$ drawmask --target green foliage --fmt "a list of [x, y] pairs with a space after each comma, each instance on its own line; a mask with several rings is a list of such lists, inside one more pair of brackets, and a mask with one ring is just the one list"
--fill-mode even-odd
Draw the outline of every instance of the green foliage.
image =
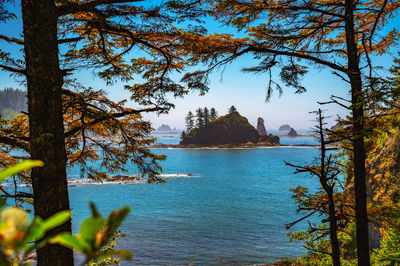
[[204, 113], [202, 109], [200, 108], [199, 107], [196, 111], [196, 126], [197, 128], [201, 128], [204, 127], [205, 123], [204, 118]]
[[[328, 253], [330, 246], [329, 235], [326, 233], [327, 225], [325, 224], [317, 226], [316, 224], [311, 224], [306, 232], [290, 232], [288, 235], [291, 242], [299, 240], [308, 251], [300, 257], [292, 259], [285, 259], [284, 261], [290, 262], [290, 265], [311, 265], [315, 266], [324, 265], [332, 265], [332, 256]], [[348, 266], [353, 266], [357, 265], [356, 254], [356, 246], [355, 223], [350, 223], [345, 230], [338, 232], [338, 238], [341, 245], [341, 265]]]
[[41, 161], [35, 160], [25, 160], [13, 166], [5, 168], [0, 171], [0, 182], [4, 181], [6, 179], [11, 176], [19, 173], [25, 170], [32, 169], [30, 168], [36, 167], [40, 167], [44, 165], [45, 164]]
[[[197, 128], [201, 128], [207, 126], [209, 123], [218, 118], [218, 116], [217, 112], [214, 107], [209, 110], [207, 107], [201, 108], [200, 107], [195, 111], [196, 115], [195, 117], [191, 111], [189, 111], [185, 118], [186, 128], [186, 133], [190, 133], [193, 130]], [[196, 118], [196, 121], [193, 120]]]
[[54, 134], [50, 133], [41, 133], [43, 134], [39, 134], [41, 135], [33, 140], [38, 143], [43, 142], [47, 139], [53, 138], [54, 136]]
[[[49, 239], [47, 238], [43, 238], [46, 232], [66, 222], [70, 217], [70, 211], [66, 211], [60, 212], [44, 220], [39, 217], [36, 217], [29, 223], [29, 217], [27, 212], [17, 207], [11, 207], [1, 211], [0, 230], [0, 265], [24, 265], [24, 260], [27, 255], [35, 249], [45, 245]], [[28, 160], [7, 168], [0, 171], [0, 182], [17, 173], [36, 167], [44, 166], [42, 161]], [[4, 203], [3, 201], [1, 207], [3, 207]]]
[[180, 138], [182, 139], [180, 140], [184, 140], [186, 136], [186, 135], [185, 131], [182, 131], [181, 134]]
[[194, 129], [195, 125], [194, 120], [194, 116], [192, 112], [190, 111], [189, 111], [185, 118], [186, 130], [187, 133], [191, 132]]
[[17, 207], [11, 207], [1, 211], [0, 232], [0, 244], [1, 248], [0, 253], [0, 264], [3, 265], [24, 265], [24, 260], [28, 254], [29, 254], [35, 249], [44, 246], [49, 239], [48, 238], [42, 239], [46, 232], [66, 222], [70, 217], [70, 212], [68, 211], [61, 212], [54, 215], [43, 221], [40, 217], [35, 217], [32, 222], [29, 223], [29, 217], [27, 212]]
[[[109, 265], [112, 263], [117, 264], [119, 260], [111, 257], [118, 256], [127, 259], [132, 257], [131, 253], [127, 251], [114, 249], [116, 237], [122, 236], [117, 230], [121, 223], [126, 217], [130, 211], [129, 207], [123, 207], [122, 209], [113, 211], [106, 220], [102, 217], [94, 204], [90, 201], [90, 207], [93, 215], [82, 222], [80, 231], [75, 237], [70, 233], [64, 232], [59, 234], [54, 237], [48, 237], [44, 238], [46, 232], [61, 225], [71, 218], [71, 211], [64, 211], [57, 213], [45, 220], [36, 216], [30, 223], [28, 213], [24, 210], [17, 207], [11, 207], [1, 211], [0, 218], [0, 265], [25, 265], [25, 258], [35, 249], [42, 247], [48, 243], [57, 243], [69, 248], [74, 249], [82, 253], [86, 256], [86, 263], [92, 262], [90, 265]], [[15, 174], [36, 167], [40, 167], [44, 165], [42, 161], [34, 160], [26, 160], [0, 171], [0, 182]], [[1, 209], [4, 205], [5, 201], [0, 201]]]
[[238, 112], [236, 107], [235, 106], [231, 106], [228, 110], [229, 115], [230, 114], [233, 114], [237, 112]]
[[18, 114], [19, 113], [10, 108], [4, 108], [1, 112], [1, 114], [4, 118], [8, 120], [16, 118]]
[[218, 118], [218, 114], [215, 108], [211, 108], [210, 111], [210, 121], [212, 121]]
[[[115, 247], [117, 243], [117, 239], [119, 239], [125, 237], [120, 231], [117, 231], [105, 246], [98, 251], [98, 254], [101, 255], [108, 254], [110, 251], [115, 250]], [[111, 257], [105, 257], [107, 258], [99, 259], [99, 258], [91, 260], [88, 265], [91, 266], [97, 266], [116, 265], [120, 265], [120, 260], [119, 258]]]
[[372, 262], [377, 265], [400, 265], [400, 228], [393, 228], [385, 233], [379, 249], [374, 250], [372, 257]]
[[85, 263], [89, 263], [91, 261], [101, 261], [114, 256], [118, 256], [127, 259], [131, 259], [132, 255], [129, 251], [110, 249], [105, 249], [112, 239], [122, 221], [126, 218], [130, 210], [130, 207], [123, 207], [122, 209], [113, 211], [109, 216], [108, 219], [102, 218], [93, 203], [89, 203], [92, 211], [92, 216], [84, 220], [81, 225], [81, 229], [76, 236], [66, 232], [58, 234], [50, 240], [50, 243], [56, 243], [72, 249], [75, 249], [86, 256]]

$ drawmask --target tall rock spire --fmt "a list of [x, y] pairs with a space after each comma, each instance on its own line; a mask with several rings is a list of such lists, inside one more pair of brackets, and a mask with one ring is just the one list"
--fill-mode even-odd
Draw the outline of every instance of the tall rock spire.
[[264, 121], [260, 116], [257, 121], [257, 130], [259, 134], [259, 135], [263, 136], [261, 135], [267, 135], [267, 132], [264, 125]]

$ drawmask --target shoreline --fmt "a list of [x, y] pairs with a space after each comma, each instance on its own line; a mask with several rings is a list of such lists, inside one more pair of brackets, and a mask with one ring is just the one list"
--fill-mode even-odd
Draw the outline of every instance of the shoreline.
[[[148, 147], [151, 148], [161, 148], [184, 149], [245, 149], [268, 148], [295, 147], [298, 148], [319, 148], [321, 145], [305, 144], [297, 144], [291, 145], [276, 143], [270, 143], [264, 142], [256, 143], [252, 143], [248, 142], [250, 143], [232, 144], [208, 145], [184, 144], [155, 144]], [[327, 150], [338, 149], [338, 147], [334, 145], [328, 145]]]

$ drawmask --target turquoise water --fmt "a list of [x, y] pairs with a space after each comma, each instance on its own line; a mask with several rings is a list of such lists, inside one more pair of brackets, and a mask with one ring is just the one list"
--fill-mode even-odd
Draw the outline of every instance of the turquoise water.
[[[238, 264], [265, 263], [274, 262], [282, 257], [300, 255], [304, 250], [299, 243], [289, 243], [284, 225], [299, 218], [289, 189], [300, 185], [312, 188], [317, 188], [317, 180], [305, 175], [293, 175], [293, 169], [284, 165], [285, 160], [299, 165], [311, 161], [319, 151], [313, 148], [284, 147], [280, 148], [244, 149], [153, 149], [154, 152], [168, 155], [167, 160], [162, 163], [164, 174], [193, 174], [189, 177], [167, 178], [166, 184], [129, 184], [123, 185], [111, 184], [70, 187], [70, 198], [73, 211], [73, 224], [75, 232], [84, 217], [89, 215], [87, 199], [94, 201], [105, 216], [113, 209], [127, 205], [131, 206], [131, 213], [121, 228], [126, 237], [119, 242], [119, 247], [131, 250], [134, 256], [133, 261], [122, 263], [126, 265], [178, 265], [194, 263], [207, 264], [219, 264], [225, 261], [233, 261]], [[69, 176], [77, 175], [79, 170], [70, 169]], [[179, 139], [167, 138], [173, 142]], [[130, 174], [137, 174], [133, 168]], [[301, 229], [305, 224], [294, 228]]]

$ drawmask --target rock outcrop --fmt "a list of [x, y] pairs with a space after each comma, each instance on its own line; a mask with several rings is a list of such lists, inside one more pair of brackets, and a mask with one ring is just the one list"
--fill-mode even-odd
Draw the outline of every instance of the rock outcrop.
[[237, 112], [233, 112], [233, 113], [223, 116], [211, 122], [205, 127], [197, 128], [188, 133], [185, 137], [181, 142], [181, 144], [213, 145], [219, 144], [242, 143], [253, 142], [257, 142], [259, 138], [259, 134], [255, 128], [249, 124], [248, 120], [242, 116]]
[[287, 124], [283, 124], [285, 125], [281, 125], [278, 130], [281, 131], [288, 131], [288, 133], [291, 129], [291, 126]]
[[157, 130], [158, 131], [172, 131], [172, 130], [169, 125], [162, 124]]
[[248, 122], [247, 118], [243, 117], [237, 111], [223, 116], [222, 116], [212, 121], [206, 126], [199, 128], [194, 128], [191, 132], [187, 133], [180, 143], [182, 145], [190, 145], [192, 144], [200, 146], [208, 146], [217, 145], [234, 144], [257, 143], [262, 142], [275, 143], [279, 143], [279, 137], [270, 134], [261, 136], [255, 128]]
[[288, 134], [288, 136], [294, 137], [299, 135], [297, 133], [293, 128], [291, 128]]
[[107, 180], [108, 182], [112, 182], [127, 181], [132, 181], [139, 180], [139, 178], [135, 176], [120, 175], [116, 175], [111, 177], [110, 176]]
[[271, 134], [267, 135], [264, 135], [260, 137], [259, 142], [268, 142], [272, 144], [279, 144], [280, 142], [280, 138], [278, 136]]
[[264, 121], [260, 116], [257, 121], [257, 130], [260, 136], [267, 135], [267, 132], [265, 128]]

